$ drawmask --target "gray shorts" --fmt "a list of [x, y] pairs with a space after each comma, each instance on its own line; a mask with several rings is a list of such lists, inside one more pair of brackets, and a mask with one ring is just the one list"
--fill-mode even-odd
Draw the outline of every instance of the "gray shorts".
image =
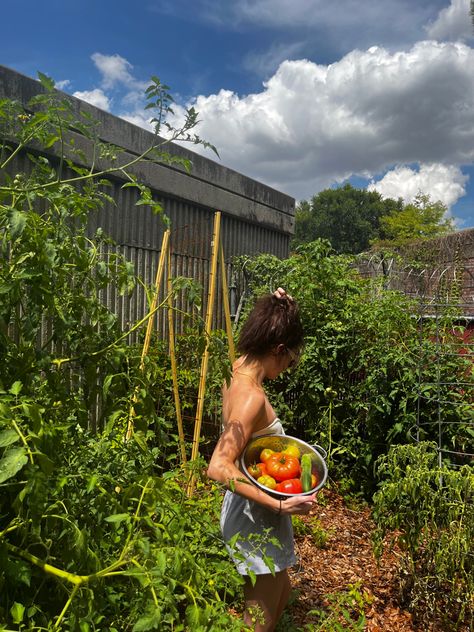
[[[291, 517], [286, 515], [278, 515], [256, 503], [248, 500], [234, 493], [227, 491], [224, 498], [221, 515], [221, 531], [230, 555], [241, 575], [248, 575], [250, 571], [258, 575], [281, 571], [296, 563]], [[277, 543], [271, 542], [272, 537]]]

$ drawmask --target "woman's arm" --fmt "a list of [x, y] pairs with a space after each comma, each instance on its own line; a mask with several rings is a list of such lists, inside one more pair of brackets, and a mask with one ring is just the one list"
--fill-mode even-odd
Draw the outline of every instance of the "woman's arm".
[[277, 513], [308, 513], [316, 496], [297, 496], [281, 502], [253, 485], [235, 465], [244, 449], [250, 439], [256, 425], [265, 413], [265, 396], [256, 391], [244, 389], [234, 397], [229, 419], [212, 455], [208, 468], [207, 474], [210, 478], [222, 483], [236, 493], [248, 499], [256, 502]]

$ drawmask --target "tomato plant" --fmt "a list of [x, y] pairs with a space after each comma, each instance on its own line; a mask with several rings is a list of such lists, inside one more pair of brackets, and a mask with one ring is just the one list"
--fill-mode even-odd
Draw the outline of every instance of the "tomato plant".
[[296, 478], [300, 475], [301, 467], [299, 461], [296, 457], [280, 452], [276, 452], [269, 457], [266, 463], [268, 474], [273, 477], [277, 481], [281, 481]]
[[[171, 390], [169, 360], [158, 341], [140, 369], [141, 346], [131, 344], [116, 315], [103, 300], [102, 290], [112, 286], [117, 298], [134, 288], [135, 266], [118, 254], [100, 227], [94, 235], [86, 228], [97, 223], [96, 213], [108, 199], [103, 178], [117, 168], [127, 178], [127, 165], [111, 158], [112, 148], [103, 144], [94, 131], [101, 127], [88, 116], [78, 121], [70, 103], [56, 92], [52, 81], [42, 77], [43, 91], [25, 110], [19, 103], [0, 98], [0, 403], [0, 629], [110, 632], [138, 630], [242, 630], [242, 624], [229, 614], [226, 599], [236, 596], [242, 583], [222, 545], [219, 532], [220, 488], [199, 481], [193, 499], [186, 496], [187, 475], [175, 466], [177, 447], [171, 431], [177, 422]], [[74, 164], [75, 145], [79, 130], [89, 141], [98, 164], [106, 156], [112, 167], [101, 172]], [[142, 195], [138, 203], [160, 213], [159, 205], [151, 199], [151, 192], [131, 177]], [[161, 100], [161, 112], [166, 111], [166, 98], [157, 78], [147, 96]], [[123, 441], [131, 406], [135, 414], [134, 433], [129, 441]], [[136, 331], [144, 322], [126, 324]], [[22, 158], [13, 171], [14, 156]], [[166, 153], [159, 152], [159, 161], [166, 160]], [[67, 146], [67, 156], [59, 155]]]

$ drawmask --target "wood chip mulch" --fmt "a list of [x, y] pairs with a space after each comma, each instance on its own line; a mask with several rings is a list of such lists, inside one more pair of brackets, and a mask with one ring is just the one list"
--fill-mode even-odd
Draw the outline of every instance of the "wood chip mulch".
[[295, 540], [299, 563], [290, 570], [291, 582], [297, 596], [287, 610], [292, 622], [292, 629], [304, 629], [305, 624], [314, 622], [310, 610], [323, 609], [328, 605], [325, 594], [346, 592], [350, 584], [360, 583], [359, 591], [366, 594], [368, 598], [365, 608], [366, 624], [365, 630], [369, 632], [437, 632], [445, 629], [438, 623], [418, 624], [402, 602], [400, 583], [401, 555], [396, 549], [392, 551], [386, 550], [378, 562], [374, 557], [371, 536], [374, 527], [368, 507], [351, 508], [346, 505], [342, 497], [334, 491], [326, 489], [321, 492], [322, 500], [314, 509], [308, 518], [303, 516], [304, 521], [311, 520], [312, 516], [317, 517], [322, 528], [330, 534], [324, 548], [316, 547], [311, 535], [296, 535]]

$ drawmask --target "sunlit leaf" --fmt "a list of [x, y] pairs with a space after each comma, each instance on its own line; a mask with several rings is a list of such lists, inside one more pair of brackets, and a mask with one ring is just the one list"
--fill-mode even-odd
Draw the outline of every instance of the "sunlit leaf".
[[16, 475], [24, 466], [28, 460], [26, 454], [25, 448], [21, 447], [9, 449], [4, 453], [3, 457], [0, 461], [0, 483], [2, 483]]

